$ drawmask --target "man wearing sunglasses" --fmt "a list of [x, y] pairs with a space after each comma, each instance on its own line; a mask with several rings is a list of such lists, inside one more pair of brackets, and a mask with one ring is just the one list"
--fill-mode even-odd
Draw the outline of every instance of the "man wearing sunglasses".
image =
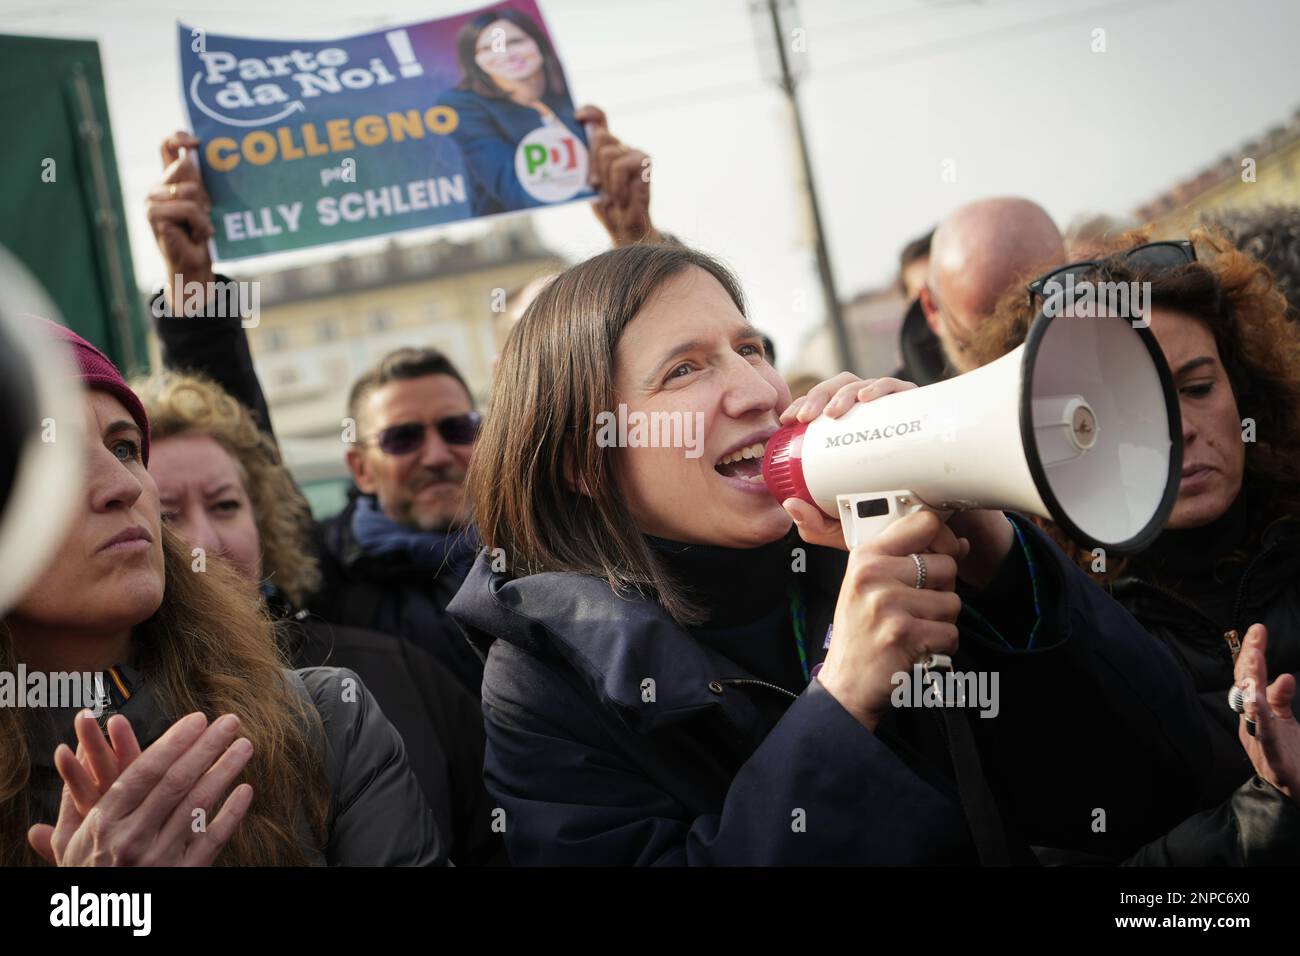
[[359, 493], [340, 514], [319, 524], [323, 586], [309, 606], [326, 619], [396, 634], [432, 652], [476, 697], [480, 692], [483, 664], [444, 609], [461, 584], [476, 551], [464, 485], [481, 418], [462, 376], [442, 353], [430, 348], [401, 348], [385, 356], [355, 382], [349, 398], [349, 416], [355, 424], [356, 441], [347, 448], [346, 461]]
[[1001, 197], [976, 201], [956, 209], [935, 231], [931, 245], [928, 280], [920, 292], [920, 301], [927, 321], [940, 342], [948, 365], [944, 378], [974, 368], [969, 352], [970, 341], [976, 327], [992, 313], [999, 298], [1021, 276], [1050, 263], [1059, 263], [1065, 259], [1065, 246], [1057, 227], [1042, 208], [1025, 198]]

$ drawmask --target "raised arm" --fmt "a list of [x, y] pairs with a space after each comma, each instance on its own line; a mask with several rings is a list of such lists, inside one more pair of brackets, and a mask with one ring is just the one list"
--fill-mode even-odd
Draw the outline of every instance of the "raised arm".
[[178, 130], [163, 142], [161, 149], [164, 172], [162, 179], [148, 194], [146, 210], [166, 268], [165, 290], [153, 298], [151, 305], [165, 368], [202, 373], [251, 410], [259, 427], [274, 440], [268, 407], [254, 366], [243, 323], [258, 320], [250, 311], [251, 302], [240, 302], [237, 284], [213, 272], [209, 241], [215, 233], [211, 221], [211, 201], [205, 190], [193, 152], [200, 144], [194, 136]]

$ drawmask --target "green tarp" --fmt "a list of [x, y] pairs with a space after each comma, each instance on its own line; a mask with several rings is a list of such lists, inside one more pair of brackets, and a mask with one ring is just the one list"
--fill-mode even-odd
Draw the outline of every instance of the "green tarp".
[[96, 42], [0, 35], [0, 127], [7, 131], [0, 153], [0, 240], [38, 279], [60, 310], [64, 323], [103, 349], [128, 374], [148, 369], [143, 304], [135, 283], [109, 122], [98, 48]]

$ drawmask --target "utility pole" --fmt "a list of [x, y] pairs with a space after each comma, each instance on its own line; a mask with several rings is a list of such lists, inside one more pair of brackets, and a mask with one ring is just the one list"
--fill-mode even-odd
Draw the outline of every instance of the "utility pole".
[[806, 197], [814, 233], [814, 245], [826, 311], [826, 319], [832, 330], [842, 369], [855, 371], [855, 358], [844, 321], [836, 288], [818, 201], [810, 155], [797, 95], [797, 79], [792, 71], [780, 15], [779, 6], [794, 9], [794, 0], [751, 0], [751, 12], [758, 16], [765, 14], [770, 21], [779, 74], [776, 78], [777, 84], [787, 98], [796, 135], [807, 193]]

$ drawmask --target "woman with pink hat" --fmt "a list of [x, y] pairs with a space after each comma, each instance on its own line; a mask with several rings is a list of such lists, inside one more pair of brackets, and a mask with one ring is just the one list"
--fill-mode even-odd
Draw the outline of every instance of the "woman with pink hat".
[[149, 424], [142, 405], [110, 361], [85, 340], [50, 322], [50, 334], [69, 344], [85, 387], [86, 482], [76, 518], [49, 566], [0, 622], [0, 672], [95, 673], [104, 694], [95, 714], [74, 707], [0, 708], [0, 865], [429, 865], [444, 862], [445, 851], [397, 735], [353, 673], [335, 668], [287, 669], [276, 648], [271, 625], [248, 590], [223, 563], [198, 561], [161, 523], [158, 489], [148, 473]]

